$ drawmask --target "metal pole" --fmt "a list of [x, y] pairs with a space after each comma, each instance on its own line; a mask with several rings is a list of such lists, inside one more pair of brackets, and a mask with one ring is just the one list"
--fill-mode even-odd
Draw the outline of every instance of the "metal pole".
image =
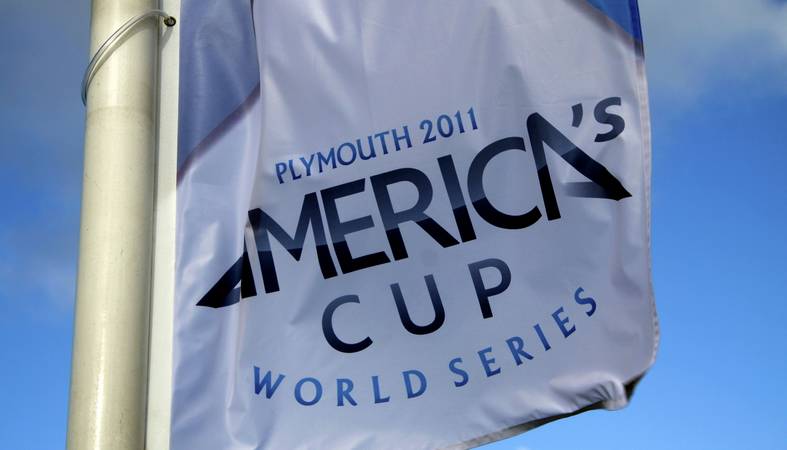
[[[80, 244], [67, 442], [67, 448], [74, 450], [120, 449], [137, 450], [144, 448], [153, 223], [156, 120], [155, 116], [158, 19], [149, 19], [118, 46], [98, 71], [88, 92]], [[92, 0], [91, 53], [127, 19], [156, 7], [156, 0]]]

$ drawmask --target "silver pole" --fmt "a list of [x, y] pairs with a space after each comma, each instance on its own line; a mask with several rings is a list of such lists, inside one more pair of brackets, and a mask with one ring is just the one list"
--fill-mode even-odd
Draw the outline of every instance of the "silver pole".
[[[160, 19], [152, 18], [138, 26], [113, 52], [95, 74], [88, 92], [80, 243], [67, 442], [67, 448], [74, 450], [120, 449], [137, 450], [144, 448], [153, 223], [156, 119], [157, 42]], [[125, 20], [157, 7], [156, 0], [92, 0], [91, 55]]]

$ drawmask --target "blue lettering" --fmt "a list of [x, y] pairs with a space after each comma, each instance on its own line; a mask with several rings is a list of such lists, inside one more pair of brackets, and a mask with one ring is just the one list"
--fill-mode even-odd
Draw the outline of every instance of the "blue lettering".
[[276, 163], [276, 173], [279, 183], [282, 184], [283, 180], [282, 175], [286, 172], [287, 168], [286, 164], [281, 162], [277, 162], [279, 163]]
[[386, 136], [390, 133], [387, 131], [375, 134], [375, 137], [379, 139], [382, 145], [383, 154], [386, 155], [388, 154], [388, 150], [386, 140]]
[[372, 136], [368, 136], [369, 151], [369, 155], [364, 155], [363, 151], [363, 147], [360, 139], [357, 139], [356, 142], [358, 150], [359, 157], [363, 160], [368, 160], [375, 157], [376, 155], [374, 144]]
[[313, 163], [314, 159], [314, 153], [312, 153], [307, 161], [304, 157], [300, 157], [300, 160], [306, 169], [306, 175], [307, 177], [311, 175], [311, 167]]
[[323, 156], [322, 152], [317, 152], [318, 160], [318, 167], [319, 173], [323, 173], [323, 163], [327, 166], [330, 162], [330, 167], [334, 169], [336, 168], [336, 161], [335, 152], [334, 148], [330, 148], [332, 149], [328, 153], [327, 157]]
[[352, 380], [348, 379], [337, 379], [337, 406], [344, 406], [344, 402], [345, 398], [352, 406], [357, 406], [357, 402], [354, 400], [350, 394], [354, 386]]
[[[321, 399], [322, 393], [322, 387], [319, 381], [314, 378], [309, 377], [301, 379], [296, 385], [294, 393], [297, 402], [304, 406], [311, 406], [317, 403]], [[313, 400], [309, 401], [304, 400], [302, 391], [303, 385], [308, 382], [314, 386], [315, 391]]]
[[294, 168], [293, 161], [291, 158], [288, 162], [289, 169], [291, 173], [293, 181], [302, 178], [302, 175], [296, 173], [295, 169]]
[[545, 351], [549, 351], [551, 348], [551, 346], [541, 328], [540, 324], [536, 324], [533, 328], [534, 328]]
[[505, 340], [516, 362], [517, 366], [521, 365], [523, 362], [522, 357], [528, 360], [532, 360], [533, 356], [523, 350], [524, 346], [524, 342], [522, 338], [517, 336], [515, 336]]
[[577, 304], [582, 305], [588, 305], [589, 309], [585, 312], [588, 317], [592, 317], [597, 309], [597, 305], [595, 300], [590, 297], [579, 297], [584, 291], [583, 287], [579, 287], [575, 292], [574, 298]]
[[[346, 166], [352, 164], [355, 160], [357, 156], [355, 146], [351, 143], [347, 142], [339, 146], [336, 152], [339, 163]], [[343, 155], [342, 150], [346, 148], [350, 150], [350, 156], [351, 156], [349, 160], [345, 160], [342, 156]]]
[[478, 352], [478, 355], [481, 361], [485, 371], [487, 378], [501, 373], [501, 368], [493, 369], [490, 366], [495, 363], [495, 358], [488, 358], [487, 354], [491, 353], [492, 349], [490, 346]]
[[569, 324], [569, 317], [560, 317], [561, 314], [565, 314], [563, 309], [565, 308], [561, 307], [553, 313], [552, 316], [559, 327], [565, 339], [572, 334], [576, 329], [573, 325], [569, 328], [566, 327], [567, 324]]
[[260, 381], [260, 368], [254, 365], [255, 390], [255, 394], [259, 395], [263, 388], [265, 389], [265, 395], [269, 400], [275, 393], [275, 392], [282, 381], [286, 376], [282, 374], [279, 374], [276, 381], [271, 385], [271, 371], [268, 371], [264, 377]]
[[[410, 399], [418, 397], [422, 395], [426, 391], [427, 387], [427, 382], [426, 378], [423, 373], [417, 370], [410, 370], [402, 372], [407, 393], [407, 398]], [[415, 375], [419, 380], [420, 385], [417, 391], [413, 390], [413, 386], [411, 380], [411, 376]]]
[[462, 378], [459, 380], [454, 382], [455, 387], [461, 387], [467, 384], [469, 380], [469, 376], [467, 372], [460, 368], [456, 366], [464, 361], [459, 357], [450, 361], [449, 366], [449, 370], [453, 373], [460, 376]]
[[406, 125], [402, 127], [404, 133], [402, 136], [398, 136], [396, 128], [391, 130], [397, 152], [401, 149], [400, 141], [404, 140], [407, 144], [407, 148], [412, 148], [412, 143], [411, 141], [408, 127]]
[[382, 397], [380, 391], [379, 376], [374, 375], [376, 376], [372, 376], [373, 391], [374, 395], [374, 400], [375, 404], [390, 402], [390, 396]]

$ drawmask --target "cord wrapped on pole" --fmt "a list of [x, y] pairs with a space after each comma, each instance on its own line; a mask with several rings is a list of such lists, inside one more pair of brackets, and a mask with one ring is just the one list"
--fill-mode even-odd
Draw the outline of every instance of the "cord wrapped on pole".
[[164, 11], [156, 9], [138, 15], [128, 20], [107, 38], [95, 53], [87, 67], [83, 76], [81, 87], [81, 96], [83, 104], [87, 105], [87, 94], [88, 90], [96, 71], [104, 61], [108, 54], [123, 37], [138, 24], [147, 19], [152, 18], [163, 18], [163, 24], [170, 28], [176, 24], [176, 19]]

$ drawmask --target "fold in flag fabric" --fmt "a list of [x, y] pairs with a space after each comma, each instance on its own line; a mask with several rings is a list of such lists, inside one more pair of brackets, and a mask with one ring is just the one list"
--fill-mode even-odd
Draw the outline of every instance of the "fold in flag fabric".
[[642, 39], [636, 1], [594, 0], [230, 0], [223, 2], [182, 1], [174, 360], [171, 441], [172, 449], [385, 449], [470, 448], [590, 409], [623, 407], [654, 360], [658, 338], [650, 269], [650, 134]]

